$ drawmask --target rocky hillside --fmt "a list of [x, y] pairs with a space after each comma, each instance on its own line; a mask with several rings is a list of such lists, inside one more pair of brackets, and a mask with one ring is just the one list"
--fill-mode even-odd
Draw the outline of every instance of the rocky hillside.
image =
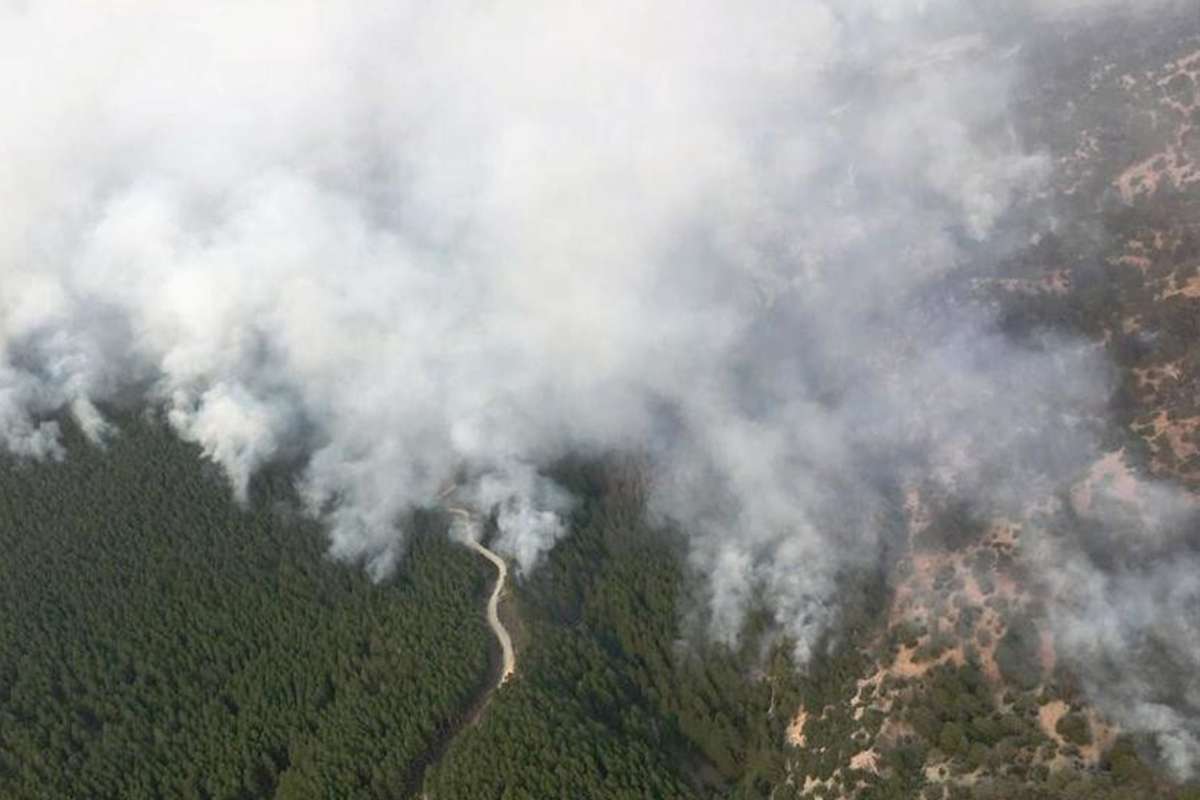
[[1029, 567], [1062, 537], [1117, 537], [1160, 524], [1164, 495], [1187, 507], [1200, 483], [1200, 84], [1200, 15], [1182, 13], [1091, 28], [1048, 31], [1039, 44], [1021, 90], [1022, 137], [1048, 154], [1053, 167], [1052, 188], [1040, 199], [1049, 222], [1001, 272], [971, 277], [959, 300], [995, 306], [1006, 334], [1033, 339], [1047, 335], [1078, 337], [1105, 351], [1115, 370], [1110, 408], [1080, 411], [1104, 427], [1103, 448], [1069, 488], [1029, 493], [1022, 513], [988, 517], [963, 506], [940, 484], [915, 481], [901, 488], [897, 519], [906, 545], [894, 567], [886, 614], [872, 633], [863, 635], [838, 678], [807, 694], [789, 729], [788, 779], [775, 797], [1076, 798], [1195, 797], [1197, 790], [1171, 781], [1168, 747], [1141, 731], [1124, 730], [1088, 690], [1089, 680], [1062, 654], [1064, 629], [1053, 624], [1058, 609], [1082, 603], [1083, 589], [1066, 574], [1056, 581]]

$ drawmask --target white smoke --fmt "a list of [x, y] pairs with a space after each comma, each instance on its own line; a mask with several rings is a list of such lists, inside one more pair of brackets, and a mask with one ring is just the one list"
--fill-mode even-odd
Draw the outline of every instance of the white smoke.
[[1118, 470], [1103, 483], [1093, 475], [1080, 484], [1070, 500], [1074, 523], [1054, 519], [1046, 529], [1030, 526], [1028, 560], [1047, 597], [1047, 617], [1058, 652], [1080, 678], [1091, 702], [1124, 731], [1147, 735], [1156, 745], [1159, 757], [1179, 780], [1191, 777], [1200, 765], [1200, 584], [1200, 543], [1195, 532], [1200, 506], [1191, 494], [1137, 478], [1115, 454], [1104, 461]]
[[[0, 31], [5, 96], [0, 267], [3, 271], [3, 427], [10, 450], [33, 455], [60, 455], [50, 411], [66, 406], [97, 441], [105, 429], [92, 404], [135, 379], [149, 382], [176, 430], [224, 467], [239, 498], [257, 468], [290, 446], [309, 452], [302, 489], [311, 509], [329, 521], [333, 552], [385, 572], [404, 549], [395, 521], [407, 507], [430, 503], [461, 465], [508, 476], [577, 448], [651, 447], [665, 472], [656, 504], [696, 534], [695, 558], [713, 578], [717, 629], [733, 636], [749, 585], [762, 580], [780, 591], [782, 624], [829, 596], [837, 566], [874, 550], [865, 516], [834, 553], [818, 523], [836, 487], [864, 490], [852, 446], [860, 440], [879, 450], [899, 440], [939, 448], [939, 418], [970, 446], [980, 428], [964, 419], [1024, 413], [1029, 391], [1000, 389], [1031, 358], [977, 332], [972, 315], [935, 331], [912, 314], [907, 296], [955, 267], [1046, 174], [1046, 160], [1025, 151], [1005, 122], [1009, 72], [970, 12], [949, 3], [759, 1], [735, 10], [718, 3], [475, 6], [471, 5], [214, 3], [183, 14], [134, 5], [92, 6], [45, 2], [6, 12]], [[534, 492], [507, 495], [501, 544], [530, 567], [561, 532]], [[822, 613], [794, 631], [804, 643], [827, 621]], [[45, 66], [35, 82], [18, 64]]]
[[223, 467], [240, 499], [258, 467], [284, 453], [303, 453], [302, 497], [329, 526], [332, 552], [384, 576], [404, 553], [403, 511], [433, 503], [466, 467], [475, 504], [499, 507], [499, 547], [530, 570], [561, 535], [568, 502], [536, 469], [571, 451], [648, 451], [655, 467], [652, 507], [692, 535], [692, 561], [710, 583], [712, 632], [732, 640], [755, 591], [771, 594], [777, 622], [804, 657], [837, 612], [831, 604], [841, 569], [875, 558], [880, 498], [872, 486], [883, 465], [921, 463], [990, 502], [1017, 495], [1028, 473], [1051, 481], [1074, 470], [1093, 448], [1070, 414], [1104, 396], [1105, 373], [1095, 352], [1056, 340], [1018, 347], [989, 332], [987, 311], [948, 305], [933, 288], [965, 262], [984, 263], [1029, 234], [1027, 209], [1043, 185], [1050, 162], [1018, 140], [1008, 108], [1018, 30], [1054, 4], [886, 0], [606, 3], [215, 2], [179, 7], [45, 1], [6, 6], [0, 22], [0, 437], [11, 452], [36, 457], [63, 456], [53, 413], [66, 409], [96, 443], [112, 434], [96, 407], [122, 389], [145, 386], [177, 431]]
[[571, 498], [559, 488], [539, 475], [532, 465], [512, 460], [484, 473], [471, 483], [470, 500], [473, 507], [496, 510], [497, 537], [494, 544], [497, 549], [515, 558], [519, 574], [528, 574], [539, 562], [546, 553], [566, 532], [564, 517], [571, 507]]

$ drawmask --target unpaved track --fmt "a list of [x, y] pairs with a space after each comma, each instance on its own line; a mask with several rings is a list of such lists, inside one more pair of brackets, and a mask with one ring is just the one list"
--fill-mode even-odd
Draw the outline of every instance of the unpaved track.
[[[498, 610], [500, 598], [506, 584], [508, 572], [507, 563], [497, 554], [477, 541], [468, 540], [467, 545], [492, 563], [497, 569], [497, 578], [487, 605], [487, 614], [489, 625], [500, 645], [502, 657], [500, 673], [496, 683], [497, 688], [503, 685], [515, 671], [516, 665], [515, 653], [510, 635], [499, 617]], [[448, 512], [470, 523], [473, 519], [471, 512], [460, 507], [451, 507]]]
[[[487, 614], [489, 625], [500, 645], [502, 655], [499, 673], [494, 686], [489, 683], [482, 686], [461, 719], [448, 730], [443, 730], [427, 751], [410, 766], [403, 796], [419, 797], [423, 800], [430, 800], [429, 795], [422, 791], [426, 771], [441, 760], [453, 739], [466, 727], [472, 726], [478, 722], [493, 695], [515, 672], [516, 662], [511, 636], [500, 620], [498, 612], [499, 602], [507, 580], [508, 570], [506, 562], [497, 554], [478, 542], [467, 539], [466, 545], [492, 563], [497, 569], [497, 578], [487, 604]], [[469, 527], [474, 527], [478, 516], [464, 507], [448, 506], [444, 509]], [[451, 486], [439, 495], [439, 500], [445, 500], [451, 495], [456, 487]]]

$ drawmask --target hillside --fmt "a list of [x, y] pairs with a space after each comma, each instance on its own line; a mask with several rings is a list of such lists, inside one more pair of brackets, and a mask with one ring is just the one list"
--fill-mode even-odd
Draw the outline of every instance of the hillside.
[[[706, 4], [686, 26], [665, 11], [547, 12], [567, 33], [553, 36], [520, 14], [367, 10], [297, 21], [298, 44], [265, 48], [255, 38], [294, 33], [262, 16], [204, 18], [233, 35], [228, 54], [169, 16], [142, 19], [169, 44], [128, 49], [112, 70], [129, 84], [97, 90], [87, 136], [45, 135], [70, 116], [56, 106], [25, 137], [11, 209], [33, 208], [0, 236], [0, 798], [548, 800], [1200, 800], [1200, 16], [1188, 1], [1124, 11], [1119, 3], [814, 3], [792, 17], [766, 2], [744, 16]], [[159, 61], [178, 67], [177, 85], [142, 81]], [[74, 72], [54, 100], [73, 108]]]

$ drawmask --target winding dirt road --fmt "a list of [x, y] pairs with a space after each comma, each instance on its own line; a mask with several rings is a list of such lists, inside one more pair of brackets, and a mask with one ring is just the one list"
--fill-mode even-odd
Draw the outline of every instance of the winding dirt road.
[[[468, 547], [484, 557], [496, 567], [497, 578], [487, 604], [488, 623], [500, 645], [502, 658], [498, 677], [494, 686], [488, 683], [479, 688], [477, 695], [465, 709], [461, 718], [449, 728], [441, 731], [424, 754], [414, 761], [405, 780], [406, 796], [419, 796], [424, 800], [429, 800], [429, 795], [422, 790], [425, 775], [428, 769], [440, 762], [451, 742], [462, 730], [478, 722], [496, 690], [500, 688], [515, 672], [516, 664], [515, 653], [511, 637], [499, 618], [498, 605], [507, 580], [508, 568], [503, 558], [479, 542], [467, 538], [465, 542]], [[446, 505], [445, 510], [469, 527], [476, 527], [477, 515], [467, 508]], [[455, 490], [453, 486], [439, 494], [439, 500], [445, 500]]]
[[[477, 541], [468, 540], [467, 545], [492, 563], [497, 568], [497, 578], [487, 605], [487, 614], [489, 625], [500, 645], [502, 657], [502, 664], [496, 687], [502, 686], [515, 671], [516, 665], [515, 653], [510, 635], [499, 618], [498, 609], [500, 598], [507, 580], [508, 569], [505, 561], [497, 554]], [[469, 525], [474, 519], [472, 513], [466, 509], [458, 507], [449, 507], [448, 512], [462, 519]]]
[[478, 542], [470, 541], [468, 546], [492, 562], [497, 568], [498, 576], [487, 605], [487, 612], [489, 624], [500, 645], [502, 654], [502, 667], [497, 686], [501, 685], [515, 672], [516, 662], [511, 636], [500, 620], [498, 614], [498, 606], [501, 594], [507, 579], [507, 563], [495, 553]]

